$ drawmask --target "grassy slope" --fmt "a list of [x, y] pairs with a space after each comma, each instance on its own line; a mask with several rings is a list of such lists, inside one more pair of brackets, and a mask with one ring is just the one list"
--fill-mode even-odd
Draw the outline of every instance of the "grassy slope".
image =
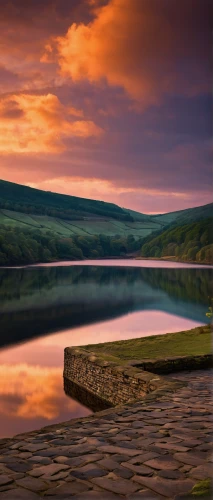
[[97, 344], [84, 346], [84, 349], [95, 352], [100, 356], [108, 360], [114, 360], [124, 364], [128, 360], [157, 359], [167, 357], [186, 355], [194, 355], [211, 354], [211, 328], [210, 325], [176, 333], [170, 333], [163, 335], [152, 336], [143, 338]]
[[39, 229], [45, 231], [51, 231], [56, 235], [64, 236], [68, 237], [74, 234], [87, 236], [86, 235], [104, 234], [110, 236], [118, 234], [121, 235], [128, 236], [128, 234], [133, 235], [136, 237], [144, 237], [149, 235], [154, 230], [160, 228], [153, 222], [147, 224], [147, 222], [134, 222], [134, 223], [122, 221], [116, 221], [112, 219], [104, 220], [77, 220], [71, 221], [48, 216], [42, 216], [31, 214], [28, 215], [23, 213], [2, 209], [0, 209], [0, 223], [13, 228], [14, 226], [32, 229]]
[[[104, 234], [109, 236], [113, 236], [117, 234], [127, 236], [131, 234], [137, 237], [146, 237], [154, 231], [163, 230], [164, 226], [179, 220], [191, 220], [191, 218], [198, 218], [208, 214], [210, 210], [210, 205], [187, 210], [152, 216], [144, 214], [131, 210], [123, 209], [113, 204], [53, 193], [43, 191], [0, 180], [0, 200], [7, 201], [15, 207], [21, 203], [33, 204], [36, 206], [42, 205], [48, 207], [55, 207], [63, 210], [74, 209], [76, 213], [84, 211], [84, 220], [68, 220], [46, 215], [27, 214], [16, 210], [0, 209], [0, 223], [12, 227], [16, 226], [31, 229], [35, 228], [45, 231], [52, 231], [55, 235], [67, 237], [75, 234], [80, 235], [89, 235]], [[134, 220], [134, 222], [114, 219], [114, 214], [129, 214]], [[106, 216], [98, 216], [95, 212], [97, 209], [106, 210]], [[112, 217], [108, 214], [112, 210]]]
[[156, 222], [167, 224], [174, 223], [182, 225], [183, 224], [188, 224], [194, 221], [196, 221], [204, 219], [212, 216], [213, 210], [213, 203], [206, 205], [187, 209], [175, 212], [166, 213], [153, 216]]
[[92, 216], [96, 215], [101, 211], [99, 215], [103, 216], [110, 213], [112, 216], [116, 214], [119, 215], [127, 215], [127, 212], [116, 204], [66, 195], [44, 191], [26, 186], [0, 180], [0, 200], [3, 202], [7, 202], [12, 204], [14, 209], [14, 205], [19, 204], [37, 207], [42, 206], [46, 208], [57, 209], [65, 211], [74, 210], [76, 214], [84, 212], [86, 214]]
[[[68, 237], [75, 234], [80, 235], [89, 235], [104, 234], [109, 236], [113, 236], [117, 234], [126, 236], [131, 233], [136, 237], [144, 237], [150, 234], [154, 230], [160, 229], [161, 225], [152, 220], [149, 216], [131, 211], [131, 214], [126, 210], [114, 204], [53, 193], [47, 192], [16, 184], [4, 181], [0, 181], [0, 200], [4, 204], [0, 210], [0, 223], [12, 227], [16, 226], [30, 229], [38, 228], [44, 231], [51, 231], [56, 235]], [[51, 215], [40, 215], [36, 214], [36, 208], [40, 207], [61, 210], [63, 213], [63, 218]], [[71, 220], [70, 217], [66, 217], [66, 213], [70, 215], [69, 210], [74, 210], [74, 214], [79, 215], [79, 220]], [[132, 220], [118, 220], [119, 216], [123, 217], [131, 215]], [[30, 206], [30, 213], [27, 214], [23, 207]], [[9, 207], [5, 206], [5, 202]]]
[[129, 209], [123, 209], [127, 212], [133, 217], [135, 221], [142, 222], [140, 221], [144, 222], [146, 220], [147, 222], [151, 222], [153, 220], [153, 216], [145, 214]]

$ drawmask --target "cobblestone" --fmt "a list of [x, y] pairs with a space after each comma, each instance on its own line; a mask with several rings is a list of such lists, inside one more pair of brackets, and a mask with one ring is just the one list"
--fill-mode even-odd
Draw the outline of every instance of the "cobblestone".
[[118, 499], [138, 500], [142, 499], [155, 500], [183, 498], [199, 480], [206, 479], [211, 476], [212, 466], [210, 453], [212, 449], [211, 438], [211, 370], [173, 374], [168, 377], [185, 381], [188, 385], [178, 389], [176, 393], [168, 392], [149, 396], [135, 404], [112, 408], [85, 418], [59, 424], [9, 439], [0, 439], [0, 500], [36, 500], [48, 498], [55, 500], [77, 499], [82, 500], [111, 500]]

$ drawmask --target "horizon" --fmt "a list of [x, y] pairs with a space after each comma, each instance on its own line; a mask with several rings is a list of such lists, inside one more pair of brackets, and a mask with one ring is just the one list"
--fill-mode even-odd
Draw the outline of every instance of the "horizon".
[[153, 215], [179, 211], [212, 203], [212, 184], [210, 151], [211, 131], [211, 51], [210, 0], [189, 0], [185, 2], [172, 2], [168, 0], [155, 0], [79, 0], [48, 0], [44, 3], [39, 0], [11, 0], [10, 4], [5, 4], [0, 22], [0, 176], [8, 181], [51, 192], [109, 202], [144, 214]]
[[[20, 186], [28, 187], [32, 189], [38, 189], [41, 191], [54, 194], [62, 194], [62, 195], [80, 198], [83, 198], [83, 197], [72, 195], [72, 193], [69, 194], [63, 193], [56, 191], [52, 191], [41, 189], [38, 188], [27, 184], [24, 184], [14, 183]], [[171, 212], [146, 212], [148, 213], [142, 212], [138, 212], [145, 215], [162, 215], [170, 213], [172, 213], [172, 210]], [[197, 205], [194, 207], [187, 207], [184, 209], [182, 209], [174, 211], [173, 212], [176, 212], [190, 209], [191, 208], [198, 208], [209, 204], [205, 204], [206, 205]], [[129, 207], [123, 207], [119, 205], [117, 205], [121, 208], [125, 210], [128, 210], [135, 211]], [[96, 201], [105, 201], [92, 198], [84, 198], [85, 199]], [[0, 183], [1, 181], [6, 182], [12, 182], [5, 179], [0, 179]], [[210, 202], [209, 205], [213, 204], [212, 202]], [[105, 203], [109, 203], [111, 202], [107, 202]]]

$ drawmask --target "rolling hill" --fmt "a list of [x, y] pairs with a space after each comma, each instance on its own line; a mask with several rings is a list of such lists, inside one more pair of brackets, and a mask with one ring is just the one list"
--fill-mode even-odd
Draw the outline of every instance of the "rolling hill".
[[154, 232], [162, 229], [169, 224], [179, 223], [181, 224], [211, 216], [213, 204], [165, 214], [153, 215], [149, 215], [119, 207], [115, 204], [94, 200], [48, 192], [17, 184], [2, 180], [0, 180], [0, 224], [8, 226], [12, 228], [16, 227], [34, 230], [39, 230], [43, 232], [50, 231], [55, 235], [60, 237], [69, 237], [74, 235], [89, 236], [103, 234], [107, 236], [113, 236], [117, 235], [124, 236], [133, 235], [136, 239], [143, 238]]
[[[203, 249], [202, 227], [212, 212], [212, 205], [208, 205], [166, 214], [149, 215], [122, 208], [114, 204], [44, 191], [0, 180], [0, 265], [14, 265], [61, 260], [80, 260], [86, 258], [95, 258], [119, 257], [127, 255], [139, 255], [142, 247], [147, 250], [142, 255], [158, 258], [167, 255], [167, 247], [170, 243], [168, 255], [177, 258], [184, 256], [185, 260], [191, 260], [196, 250], [188, 252], [187, 245], [187, 258], [185, 250], [178, 255], [172, 253], [175, 241], [173, 229], [199, 222], [198, 235], [194, 236], [193, 230], [193, 243], [190, 247], [196, 248], [197, 252]], [[199, 261], [209, 259], [209, 248], [206, 255], [205, 251], [200, 254]], [[155, 238], [161, 238], [157, 244]], [[163, 248], [165, 241], [167, 246]]]

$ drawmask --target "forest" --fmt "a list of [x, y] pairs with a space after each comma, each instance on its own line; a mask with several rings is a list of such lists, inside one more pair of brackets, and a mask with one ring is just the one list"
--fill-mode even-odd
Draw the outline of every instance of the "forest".
[[115, 257], [124, 257], [127, 255], [140, 255], [146, 258], [169, 258], [176, 261], [195, 262], [209, 264], [213, 264], [213, 242], [212, 219], [210, 218], [197, 222], [180, 226], [172, 225], [163, 230], [153, 233], [146, 237], [135, 238], [134, 235], [122, 236], [118, 234], [113, 236], [107, 236], [103, 234], [90, 236], [72, 235], [68, 237], [59, 236], [51, 231], [42, 231], [39, 229], [29, 229], [21, 228], [17, 226], [11, 227], [4, 225], [0, 225], [0, 266], [7, 266], [32, 264], [42, 262], [51, 262], [59, 260], [74, 260], [93, 259]]
[[44, 232], [37, 230], [21, 229], [17, 227], [12, 228], [4, 225], [0, 225], [0, 266], [33, 264], [40, 262], [50, 262], [60, 260], [81, 260], [86, 258], [93, 259], [113, 256], [118, 257], [140, 250], [142, 243], [142, 238], [136, 239], [131, 234], [125, 238], [118, 235], [111, 237], [103, 235], [95, 236], [80, 236], [76, 235], [65, 238], [56, 236], [50, 231]]
[[213, 264], [213, 227], [212, 218], [208, 218], [201, 221], [183, 225], [174, 225], [161, 232], [156, 233], [144, 238], [141, 253], [141, 257], [163, 258], [170, 257], [177, 261], [198, 262], [209, 264]]

